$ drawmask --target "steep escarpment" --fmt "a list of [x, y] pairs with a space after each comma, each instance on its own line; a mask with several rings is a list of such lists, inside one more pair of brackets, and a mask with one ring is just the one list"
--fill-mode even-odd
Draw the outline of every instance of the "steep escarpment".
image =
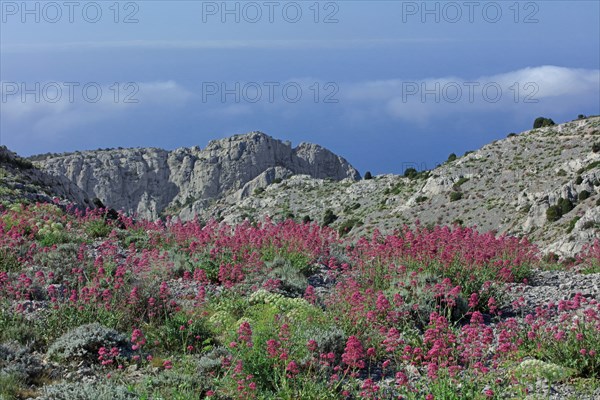
[[172, 214], [180, 214], [184, 217], [193, 217], [197, 209], [201, 209], [215, 200], [238, 191], [240, 199], [251, 193], [250, 188], [255, 189], [292, 175], [303, 174], [319, 179], [341, 180], [346, 178], [357, 179], [361, 176], [346, 160], [317, 145], [303, 143], [294, 149], [290, 145], [259, 132], [211, 141], [206, 148], [192, 147], [168, 151], [154, 148], [106, 150], [78, 152], [64, 156], [50, 157], [39, 162], [42, 169], [53, 176], [66, 178], [75, 184], [90, 197], [98, 197], [108, 206], [147, 218], [157, 218], [167, 210]]

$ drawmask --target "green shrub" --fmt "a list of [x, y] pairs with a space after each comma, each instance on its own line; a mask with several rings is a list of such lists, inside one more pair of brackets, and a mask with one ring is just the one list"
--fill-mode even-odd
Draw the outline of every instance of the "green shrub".
[[567, 172], [563, 169], [559, 169], [557, 172], [557, 176], [566, 176], [567, 174]]
[[592, 145], [592, 150], [595, 154], [596, 153], [600, 152], [600, 142], [597, 142]]
[[553, 126], [555, 125], [554, 121], [551, 119], [543, 117], [539, 117], [537, 118], [536, 118], [533, 125], [533, 129], [537, 129], [542, 127]]
[[323, 219], [323, 226], [328, 226], [332, 223], [336, 221], [338, 218], [338, 216], [334, 214], [332, 210], [331, 209], [327, 209], [325, 212]]
[[341, 224], [338, 230], [339, 236], [343, 236], [348, 233], [356, 226], [361, 226], [363, 223], [359, 220], [354, 218], [352, 219], [347, 220]]
[[111, 233], [113, 228], [109, 225], [103, 220], [99, 219], [100, 220], [93, 220], [88, 223], [85, 229], [87, 235], [92, 238], [98, 238], [107, 237]]
[[549, 207], [546, 212], [546, 216], [548, 221], [550, 222], [554, 222], [559, 220], [562, 216], [562, 212], [560, 207], [556, 205]]
[[569, 224], [567, 228], [567, 233], [571, 233], [573, 230], [576, 224], [580, 219], [581, 217], [579, 216], [577, 216], [575, 217], [569, 221]]
[[452, 193], [451, 191], [449, 198], [451, 202], [457, 201], [463, 198], [463, 193], [461, 192], [453, 191]]
[[584, 190], [580, 192], [579, 192], [578, 196], [578, 200], [580, 201], [584, 201], [585, 200], [591, 196], [591, 194], [589, 191], [585, 190]]
[[268, 276], [270, 278], [278, 279], [280, 282], [280, 289], [286, 297], [301, 297], [304, 293], [308, 285], [308, 281], [301, 269], [297, 268], [288, 260], [278, 257], [267, 265], [272, 269]]
[[416, 198], [416, 203], [419, 204], [426, 201], [427, 200], [429, 199], [425, 196], [420, 196]]
[[455, 153], [451, 153], [448, 157], [447, 162], [452, 162], [456, 160], [457, 158], [456, 154]]
[[309, 215], [305, 215], [302, 220], [304, 224], [312, 222], [312, 220], [310, 216]]
[[559, 198], [557, 204], [560, 209], [561, 213], [561, 216], [571, 211], [574, 207], [573, 203], [570, 200], [562, 198]]
[[407, 168], [404, 172], [404, 177], [412, 178], [416, 176], [418, 173], [416, 169], [414, 168]]
[[265, 192], [265, 189], [263, 187], [259, 187], [254, 190], [254, 195], [259, 195]]
[[404, 173], [404, 177], [406, 177], [412, 180], [417, 179], [425, 179], [429, 177], [430, 173], [430, 171], [424, 170], [419, 172], [414, 168], [407, 168]]
[[367, 171], [364, 176], [364, 180], [369, 180], [373, 178], [371, 172], [369, 171]]
[[517, 136], [517, 134], [513, 132], [511, 134], [510, 132], [507, 136], [507, 138], [511, 138]]
[[581, 175], [577, 176], [577, 177], [575, 181], [575, 184], [579, 185], [580, 184], [583, 182], [583, 179]]
[[600, 161], [596, 161], [591, 163], [584, 168], [583, 167], [582, 172], [589, 171], [598, 167], [600, 167]]

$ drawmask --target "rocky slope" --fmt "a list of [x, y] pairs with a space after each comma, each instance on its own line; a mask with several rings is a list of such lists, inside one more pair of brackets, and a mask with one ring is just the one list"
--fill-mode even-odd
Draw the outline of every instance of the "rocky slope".
[[52, 202], [57, 197], [64, 205], [68, 202], [73, 202], [84, 207], [92, 204], [86, 194], [67, 178], [63, 176], [53, 176], [33, 166], [31, 162], [20, 157], [6, 148], [5, 146], [0, 146], [0, 203], [4, 205], [10, 205], [17, 201], [24, 202]]
[[[338, 218], [332, 225], [355, 234], [379, 228], [384, 231], [392, 231], [404, 223], [411, 224], [418, 220], [423, 224], [461, 224], [478, 227], [482, 231], [493, 230], [514, 235], [527, 235], [545, 251], [567, 256], [575, 254], [586, 244], [599, 237], [600, 227], [600, 151], [593, 152], [594, 143], [600, 143], [600, 118], [595, 117], [521, 133], [487, 145], [479, 150], [445, 163], [427, 174], [419, 174], [411, 178], [394, 175], [382, 175], [370, 180], [333, 182], [298, 175], [268, 186], [264, 192], [253, 194], [241, 200], [232, 196], [224, 198], [200, 212], [206, 218], [221, 216], [231, 223], [245, 218], [284, 217], [292, 214], [297, 218], [309, 217], [320, 222], [329, 207]], [[570, 204], [555, 221], [547, 219], [547, 210], [560, 202]]]
[[259, 132], [243, 135], [238, 135], [225, 139], [211, 141], [206, 148], [182, 148], [171, 151], [152, 148], [78, 152], [69, 155], [46, 158], [38, 163], [51, 176], [68, 178], [90, 197], [98, 197], [108, 206], [147, 218], [156, 218], [168, 211], [189, 219], [216, 199], [236, 192], [236, 198], [241, 199], [274, 182], [298, 174], [304, 174], [319, 179], [327, 178], [337, 180], [348, 178], [354, 180], [360, 178], [359, 173], [344, 159], [317, 145], [304, 143], [295, 148], [290, 145]]

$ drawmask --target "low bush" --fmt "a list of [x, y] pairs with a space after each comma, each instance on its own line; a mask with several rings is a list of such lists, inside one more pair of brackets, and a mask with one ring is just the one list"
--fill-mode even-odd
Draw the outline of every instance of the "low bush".
[[450, 193], [449, 198], [451, 202], [457, 201], [462, 199], [463, 198], [463, 194], [462, 192], [454, 191]]
[[48, 357], [52, 359], [65, 361], [84, 360], [92, 362], [97, 362], [98, 352], [101, 347], [110, 349], [114, 347], [118, 348], [123, 351], [127, 349], [128, 341], [125, 336], [112, 329], [107, 328], [96, 323], [81, 326], [68, 332], [56, 340], [49, 348], [47, 353]]

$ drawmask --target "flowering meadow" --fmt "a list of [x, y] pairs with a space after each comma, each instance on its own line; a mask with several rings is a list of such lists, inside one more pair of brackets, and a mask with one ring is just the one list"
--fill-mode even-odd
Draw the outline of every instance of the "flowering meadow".
[[[525, 239], [482, 233], [464, 227], [404, 227], [388, 237], [376, 232], [370, 237], [340, 238], [334, 230], [311, 223], [265, 221], [234, 226], [216, 222], [141, 221], [122, 215], [114, 221], [102, 209], [84, 212], [49, 204], [14, 205], [0, 212], [0, 399], [24, 398], [241, 399], [478, 399], [523, 398], [537, 390], [551, 391], [554, 385], [568, 384], [583, 392], [600, 387], [600, 304], [597, 298], [577, 293], [570, 297], [529, 308], [509, 288], [528, 282], [539, 269], [575, 268], [541, 261], [536, 247]], [[585, 249], [577, 259], [580, 273], [597, 273], [600, 268], [600, 242]]]

